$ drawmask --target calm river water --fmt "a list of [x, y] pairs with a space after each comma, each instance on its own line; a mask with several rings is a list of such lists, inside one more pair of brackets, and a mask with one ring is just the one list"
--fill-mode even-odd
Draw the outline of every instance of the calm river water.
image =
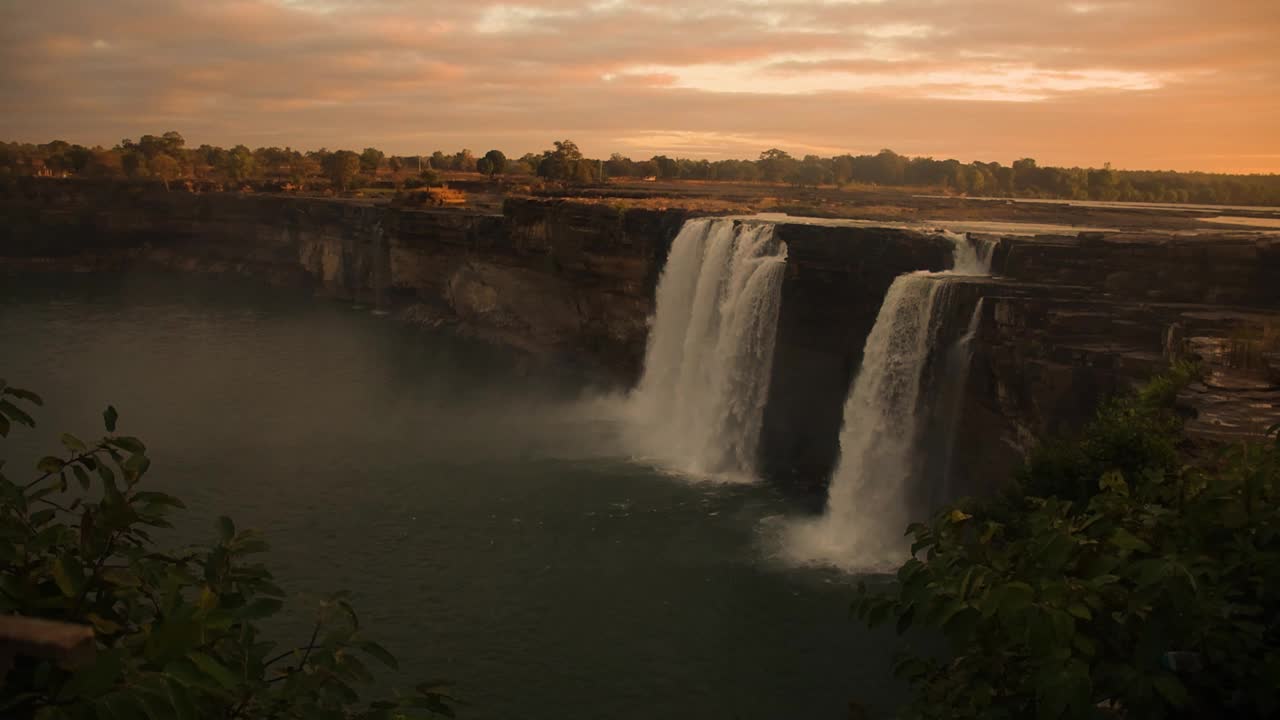
[[38, 428], [0, 441], [9, 472], [58, 447], [57, 433], [99, 434], [101, 408], [113, 402], [121, 414], [121, 430], [147, 441], [154, 461], [149, 480], [189, 502], [173, 543], [214, 537], [213, 519], [222, 513], [264, 531], [273, 547], [268, 559], [287, 589], [298, 593], [297, 612], [279, 631], [301, 635], [306, 595], [349, 588], [368, 632], [401, 657], [401, 672], [387, 674], [385, 687], [444, 677], [454, 681], [464, 718], [844, 718], [853, 698], [884, 714], [899, 691], [890, 680], [893, 633], [869, 633], [847, 617], [853, 580], [826, 571], [786, 567], [767, 557], [758, 529], [767, 517], [799, 511], [766, 485], [706, 485], [666, 474], [617, 450], [619, 431], [578, 372], [530, 369], [501, 349], [411, 327], [343, 305], [244, 283], [169, 276], [0, 276], [0, 377], [45, 395]]

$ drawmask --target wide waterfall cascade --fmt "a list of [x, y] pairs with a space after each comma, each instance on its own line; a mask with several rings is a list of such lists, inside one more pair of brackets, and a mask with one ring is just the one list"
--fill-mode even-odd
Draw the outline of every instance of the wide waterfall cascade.
[[687, 221], [675, 239], [656, 290], [656, 306], [642, 378], [629, 400], [640, 451], [681, 472], [734, 479], [753, 477], [771, 371], [787, 246], [775, 237], [773, 224], [704, 218]]
[[[935, 411], [922, 395], [926, 365], [938, 351], [942, 327], [953, 298], [953, 280], [959, 276], [988, 275], [992, 245], [973, 242], [964, 235], [942, 233], [955, 242], [953, 270], [942, 272], [916, 272], [897, 276], [888, 290], [865, 344], [862, 362], [845, 405], [841, 439], [841, 459], [829, 486], [826, 512], [818, 519], [797, 522], [788, 529], [784, 553], [799, 562], [830, 564], [850, 569], [865, 570], [897, 566], [908, 550], [902, 534], [911, 517], [913, 495], [911, 482], [924, 466], [920, 445], [928, 419]], [[960, 338], [966, 355], [971, 338]]]

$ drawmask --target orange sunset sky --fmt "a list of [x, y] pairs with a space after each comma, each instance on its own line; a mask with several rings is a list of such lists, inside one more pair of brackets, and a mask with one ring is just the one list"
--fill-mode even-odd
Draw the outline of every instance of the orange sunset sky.
[[906, 154], [1006, 162], [1029, 155], [1044, 164], [1251, 172], [1280, 172], [1280, 3], [1276, 0], [954, 0], [723, 0], [705, 3], [658, 0], [548, 0], [437, 2], [398, 0], [0, 0], [0, 139], [113, 145], [125, 138], [177, 128], [193, 146], [198, 143], [361, 148], [369, 144], [399, 155], [497, 147], [512, 155], [548, 148], [552, 139], [573, 138], [588, 155], [751, 157], [774, 145], [798, 155], [874, 152], [885, 146]]

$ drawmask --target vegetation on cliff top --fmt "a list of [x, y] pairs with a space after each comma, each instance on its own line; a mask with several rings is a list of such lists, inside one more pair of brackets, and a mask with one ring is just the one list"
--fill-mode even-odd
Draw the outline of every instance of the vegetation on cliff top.
[[123, 140], [114, 147], [87, 147], [57, 140], [42, 144], [0, 143], [0, 175], [37, 175], [153, 179], [168, 184], [178, 179], [236, 185], [253, 182], [344, 189], [375, 181], [396, 184], [434, 180], [440, 171], [535, 176], [558, 182], [595, 183], [614, 178], [785, 183], [801, 186], [856, 184], [933, 190], [983, 196], [1258, 205], [1280, 205], [1280, 175], [1237, 175], [1159, 171], [1129, 171], [1110, 168], [1044, 167], [1027, 157], [1008, 164], [904, 156], [887, 149], [874, 154], [794, 157], [782, 149], [770, 148], [753, 160], [700, 160], [659, 155], [637, 161], [616, 153], [605, 159], [586, 158], [572, 140], [561, 140], [545, 151], [511, 158], [495, 148], [479, 158], [469, 150], [391, 157], [377, 149], [300, 151], [287, 147], [188, 147], [177, 131]]
[[[396, 668], [396, 658], [367, 636], [344, 592], [320, 600], [308, 636], [298, 645], [280, 645], [272, 620], [281, 614], [286, 596], [265, 566], [251, 559], [268, 548], [256, 531], [238, 529], [228, 517], [218, 519], [215, 540], [207, 545], [173, 550], [160, 548], [152, 534], [170, 526], [170, 512], [185, 505], [175, 497], [143, 488], [151, 464], [145, 445], [136, 438], [116, 433], [117, 413], [111, 406], [102, 414], [107, 435], [93, 443], [62, 433], [63, 452], [40, 459], [33, 479], [10, 479], [0, 459], [0, 613], [90, 625], [96, 648], [92, 661], [70, 669], [49, 658], [16, 657], [3, 680], [0, 716], [9, 718], [129, 720], [133, 719], [264, 718], [407, 718], [452, 714], [448, 687], [439, 683], [422, 683], [412, 692], [387, 701], [362, 703], [354, 686], [374, 679], [368, 661]], [[7, 437], [16, 425], [36, 426], [29, 412], [42, 403], [38, 395], [0, 383], [0, 437]]]
[[1210, 457], [1188, 458], [1172, 399], [1189, 370], [1183, 367], [1157, 379], [1135, 395], [1106, 404], [1078, 442], [1049, 444], [1035, 454], [1017, 483], [1002, 497], [945, 508], [929, 522], [911, 526], [913, 557], [901, 567], [890, 590], [860, 588], [853, 612], [871, 625], [895, 623], [900, 633], [917, 625], [943, 634], [948, 644], [943, 653], [904, 654], [896, 670], [915, 690], [904, 716], [920, 718], [1090, 718], [1120, 715], [1137, 718], [1274, 717], [1280, 710], [1280, 442], [1224, 448]]

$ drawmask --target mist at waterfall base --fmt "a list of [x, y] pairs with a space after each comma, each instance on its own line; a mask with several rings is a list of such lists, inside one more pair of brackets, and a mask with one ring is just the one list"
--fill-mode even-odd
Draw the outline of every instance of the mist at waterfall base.
[[400, 672], [380, 671], [375, 692], [439, 677], [453, 680], [467, 719], [595, 717], [622, 718], [842, 718], [852, 698], [869, 704], [877, 716], [890, 714], [902, 689], [892, 680], [891, 632], [870, 632], [848, 619], [849, 582], [836, 571], [785, 565], [765, 555], [758, 536], [762, 518], [789, 513], [792, 504], [766, 484], [693, 483], [634, 458], [626, 424], [574, 368], [560, 371], [525, 363], [506, 351], [352, 310], [350, 306], [228, 279], [135, 275], [0, 277], [0, 373], [8, 382], [41, 392], [46, 400], [35, 430], [16, 429], [2, 444], [10, 478], [58, 446], [63, 430], [87, 438], [101, 432], [100, 412], [110, 402], [120, 410], [120, 430], [146, 440], [154, 461], [147, 483], [182, 497], [189, 506], [164, 544], [212, 541], [218, 514], [264, 531], [273, 549], [264, 558], [293, 596], [276, 631], [283, 638], [305, 640], [310, 599], [335, 589], [350, 589], [365, 631], [400, 657]]
[[652, 323], [642, 378], [623, 406], [628, 425], [626, 436], [637, 456], [687, 476], [716, 481], [741, 482], [754, 480], [759, 438], [769, 384], [787, 246], [775, 238], [773, 224], [707, 218], [687, 221], [673, 242], [656, 290], [656, 311]]
[[[954, 233], [943, 232], [955, 245], [953, 269], [945, 272], [913, 272], [897, 277], [889, 288], [864, 347], [862, 361], [847, 398], [840, 438], [841, 458], [829, 485], [825, 512], [818, 518], [777, 518], [769, 523], [774, 529], [775, 552], [793, 563], [835, 566], [851, 572], [892, 571], [908, 557], [910, 541], [902, 535], [910, 522], [921, 519], [916, 513], [927, 512], [928, 496], [944, 496], [948, 482], [962, 395], [971, 356], [970, 345], [977, 328], [982, 302], [976, 303], [966, 330], [948, 350], [944, 325], [954, 298], [954, 281], [965, 276], [984, 276], [990, 273], [991, 246]], [[923, 437], [931, 431], [942, 442], [944, 458], [930, 464]], [[927, 387], [929, 364], [942, 360], [944, 364], [933, 387]]]

